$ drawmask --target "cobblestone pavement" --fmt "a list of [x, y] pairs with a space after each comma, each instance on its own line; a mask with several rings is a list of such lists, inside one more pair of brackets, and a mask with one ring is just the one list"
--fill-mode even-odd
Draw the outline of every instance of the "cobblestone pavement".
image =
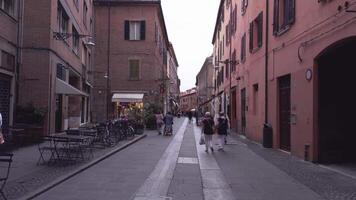
[[328, 200], [356, 200], [356, 179], [351, 178], [330, 170], [320, 167], [319, 165], [308, 162], [303, 161], [295, 157], [277, 150], [271, 149], [264, 149], [261, 145], [248, 141], [249, 140], [239, 138], [239, 140], [247, 144], [248, 148], [272, 164], [292, 177], [299, 182], [305, 185], [324, 198]]
[[107, 148], [102, 148], [94, 149], [94, 155], [92, 159], [81, 162], [77, 162], [64, 164], [60, 165], [37, 165], [39, 154], [37, 145], [30, 146], [14, 150], [14, 159], [9, 178], [4, 191], [6, 195], [9, 200], [21, 198], [23, 196], [43, 186], [52, 182], [57, 178], [67, 174], [92, 161], [93, 159], [98, 158], [111, 151], [115, 149], [120, 147], [130, 141], [122, 141], [117, 145], [113, 147]]

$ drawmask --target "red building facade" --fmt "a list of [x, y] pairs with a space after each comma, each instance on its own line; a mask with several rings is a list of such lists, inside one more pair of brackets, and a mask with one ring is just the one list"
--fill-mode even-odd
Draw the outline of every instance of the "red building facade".
[[354, 134], [349, 134], [352, 130], [352, 114], [355, 110], [354, 98], [352, 92], [351, 75], [354, 71], [355, 60], [351, 54], [355, 51], [356, 28], [354, 17], [355, 3], [348, 1], [299, 1], [291, 0], [259, 1], [248, 1], [222, 0], [220, 6], [213, 38], [216, 88], [215, 93], [218, 97], [216, 109], [228, 112], [231, 119], [233, 128], [238, 132], [255, 141], [264, 142], [263, 132], [264, 124], [268, 124], [273, 130], [273, 147], [283, 150], [310, 161], [325, 162], [354, 161], [356, 157], [350, 153], [356, 151], [350, 141], [356, 140]]

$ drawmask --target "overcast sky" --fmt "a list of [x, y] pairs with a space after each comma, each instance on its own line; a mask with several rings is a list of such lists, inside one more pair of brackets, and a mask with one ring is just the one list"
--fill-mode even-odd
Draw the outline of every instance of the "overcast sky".
[[211, 43], [218, 9], [220, 0], [161, 0], [169, 39], [173, 44], [179, 65], [178, 72], [179, 77], [181, 80], [181, 91], [184, 91], [195, 86], [195, 78], [206, 58], [210, 56], [213, 51], [213, 47]]

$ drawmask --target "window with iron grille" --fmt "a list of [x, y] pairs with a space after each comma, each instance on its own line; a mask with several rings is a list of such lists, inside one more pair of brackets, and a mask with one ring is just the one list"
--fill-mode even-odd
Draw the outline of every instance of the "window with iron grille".
[[256, 19], [251, 22], [250, 25], [250, 38], [249, 49], [251, 53], [252, 53], [262, 47], [263, 31], [263, 13], [261, 12]]
[[232, 54], [232, 59], [233, 63], [231, 65], [231, 72], [237, 71], [236, 70], [236, 51], [235, 48]]
[[292, 24], [294, 24], [295, 20], [295, 0], [274, 0], [274, 8], [273, 27], [273, 33], [276, 37], [277, 36], [283, 33], [289, 29]]
[[87, 22], [87, 18], [88, 8], [86, 3], [85, 0], [84, 0], [83, 7], [83, 23], [85, 26], [86, 28]]

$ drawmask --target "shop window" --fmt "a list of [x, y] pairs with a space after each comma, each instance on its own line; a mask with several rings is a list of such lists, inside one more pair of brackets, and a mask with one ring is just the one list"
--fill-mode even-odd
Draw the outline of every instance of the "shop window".
[[125, 23], [125, 40], [145, 40], [145, 37], [146, 25], [145, 21], [130, 21], [126, 20]]
[[251, 53], [255, 52], [257, 50], [261, 47], [262, 47], [263, 33], [263, 13], [261, 12], [256, 19], [251, 22], [250, 25], [250, 38], [249, 49]]
[[129, 60], [129, 79], [132, 80], [139, 80], [140, 78], [140, 61], [138, 60]]
[[295, 21], [295, 0], [274, 0], [274, 8], [273, 27], [273, 33], [275, 36], [279, 35], [283, 33], [290, 28], [290, 27]]
[[61, 64], [57, 64], [57, 68], [56, 73], [57, 78], [62, 79], [60, 80], [66, 81], [66, 71], [65, 66]]

